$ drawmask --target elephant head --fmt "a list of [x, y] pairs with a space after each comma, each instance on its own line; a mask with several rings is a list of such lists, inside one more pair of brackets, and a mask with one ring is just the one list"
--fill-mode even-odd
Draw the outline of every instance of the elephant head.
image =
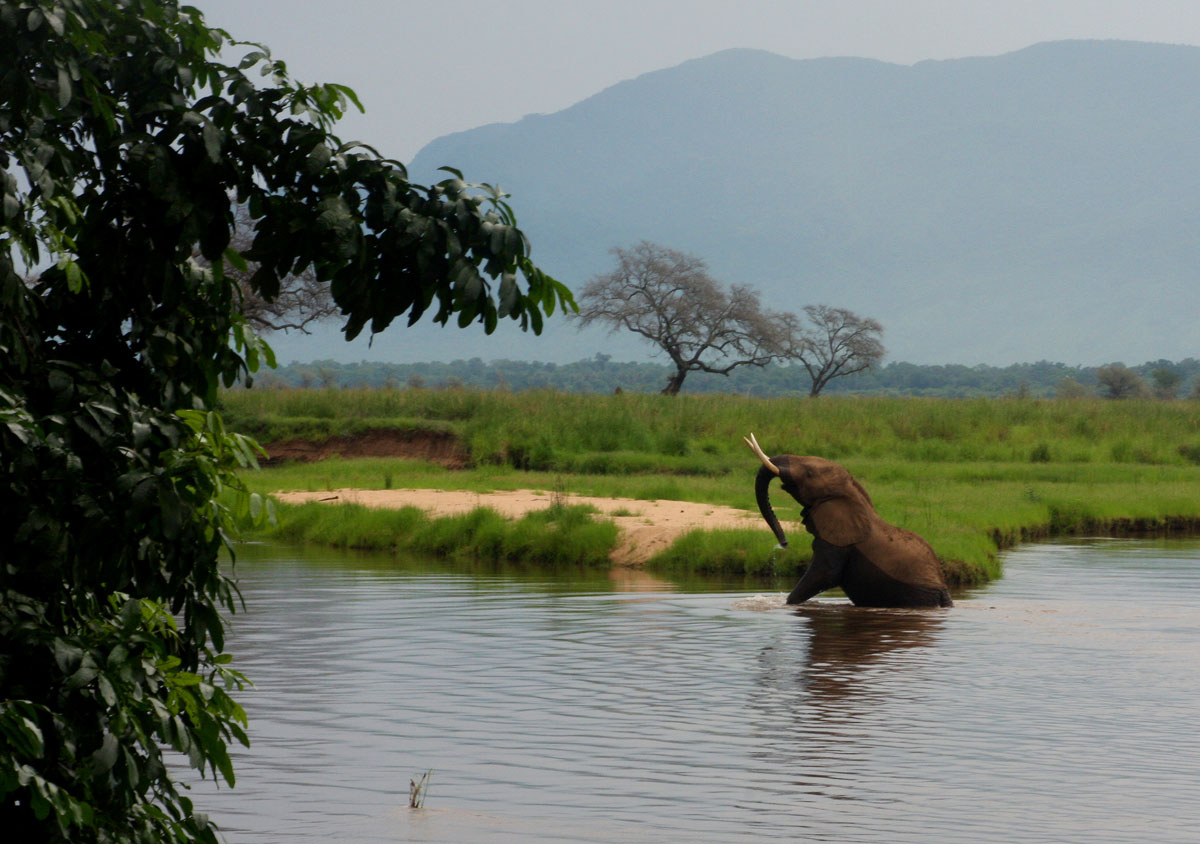
[[784, 490], [803, 506], [802, 519], [809, 531], [835, 546], [847, 546], [863, 541], [872, 529], [872, 522], [876, 517], [873, 503], [864, 488], [840, 465], [820, 457], [785, 455], [767, 458], [752, 433], [746, 442], [763, 463], [756, 476], [756, 498], [760, 511], [782, 546], [787, 547], [786, 536], [770, 503], [768, 489], [771, 481], [778, 475]]

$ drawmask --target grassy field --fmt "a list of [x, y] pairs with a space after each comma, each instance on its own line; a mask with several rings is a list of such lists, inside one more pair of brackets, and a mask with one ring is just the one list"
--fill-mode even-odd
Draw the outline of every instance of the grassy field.
[[[261, 470], [247, 478], [253, 490], [422, 487], [484, 491], [533, 487], [593, 495], [698, 501], [754, 509], [752, 479], [758, 465], [740, 438], [753, 430], [768, 453], [815, 454], [840, 461], [867, 487], [884, 518], [926, 536], [957, 583], [980, 582], [997, 576], [996, 551], [1021, 539], [1052, 534], [1195, 529], [1200, 523], [1200, 406], [1195, 402], [1001, 399], [957, 400], [882, 398], [758, 399], [736, 396], [593, 395], [380, 389], [349, 390], [231, 391], [222, 397], [229, 424], [266, 442], [286, 437], [321, 438], [382, 428], [419, 428], [453, 433], [466, 445], [476, 465], [467, 471], [450, 471], [431, 464], [397, 459], [334, 460]], [[661, 568], [787, 570], [803, 565], [804, 546], [786, 559], [775, 558], [766, 534], [693, 536], [654, 563]], [[773, 498], [783, 519], [799, 518], [780, 491]], [[281, 533], [298, 518], [285, 511]], [[308, 538], [329, 531], [314, 527]]]

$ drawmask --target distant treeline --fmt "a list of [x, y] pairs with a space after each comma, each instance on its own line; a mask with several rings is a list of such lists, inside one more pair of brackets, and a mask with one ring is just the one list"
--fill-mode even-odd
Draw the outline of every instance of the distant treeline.
[[[616, 362], [599, 353], [592, 358], [564, 364], [507, 360], [484, 361], [479, 358], [441, 363], [392, 364], [377, 362], [342, 363], [326, 359], [305, 364], [294, 362], [256, 376], [255, 388], [374, 387], [468, 388], [523, 390], [550, 389], [573, 393], [656, 392], [664, 387], [673, 369], [657, 363]], [[1099, 368], [1041, 361], [1007, 366], [925, 365], [895, 362], [870, 371], [832, 381], [825, 393], [888, 396], [972, 397], [1028, 396], [1033, 397], [1097, 395]], [[733, 393], [758, 397], [807, 396], [811, 381], [805, 369], [799, 364], [737, 369], [729, 376], [694, 373], [682, 388], [685, 393]], [[1190, 358], [1177, 362], [1158, 360], [1129, 368], [1150, 383], [1155, 373], [1170, 372], [1177, 378], [1179, 397], [1195, 396], [1200, 387], [1200, 360]]]

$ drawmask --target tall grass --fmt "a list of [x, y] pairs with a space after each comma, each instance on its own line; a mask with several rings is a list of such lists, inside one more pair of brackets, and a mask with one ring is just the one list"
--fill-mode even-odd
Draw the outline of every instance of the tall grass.
[[515, 468], [621, 474], [665, 469], [684, 474], [712, 473], [742, 458], [741, 436], [755, 430], [767, 451], [816, 454], [837, 460], [850, 457], [890, 458], [928, 463], [974, 461], [1030, 463], [1129, 463], [1193, 466], [1200, 462], [1200, 406], [1196, 402], [1017, 399], [931, 399], [828, 396], [817, 399], [760, 399], [727, 395], [665, 396], [635, 393], [607, 395], [459, 390], [334, 389], [274, 391], [239, 390], [224, 392], [222, 400], [232, 426], [266, 440], [289, 436], [321, 437], [389, 426], [456, 432], [479, 464], [512, 464]]
[[458, 516], [432, 518], [413, 506], [395, 510], [370, 508], [350, 503], [334, 505], [311, 502], [301, 505], [278, 504], [278, 524], [263, 531], [272, 538], [298, 542], [314, 542], [347, 549], [408, 550], [440, 557], [462, 557], [493, 562], [518, 560], [549, 564], [606, 565], [619, 533], [612, 522], [594, 519], [592, 507], [549, 507], [512, 521], [484, 506]]
[[796, 577], [800, 575], [811, 558], [811, 544], [806, 534], [797, 534], [797, 542], [790, 542], [787, 549], [777, 548], [775, 536], [766, 530], [723, 529], [712, 531], [696, 530], [685, 534], [652, 561], [653, 567], [667, 571], [685, 573], [741, 572], [759, 577], [782, 576]]

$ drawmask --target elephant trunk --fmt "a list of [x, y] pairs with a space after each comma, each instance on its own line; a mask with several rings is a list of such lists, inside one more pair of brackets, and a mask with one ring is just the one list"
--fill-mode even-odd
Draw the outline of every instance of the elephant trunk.
[[786, 537], [779, 520], [774, 512], [769, 499], [769, 484], [778, 475], [765, 465], [758, 470], [755, 489], [757, 502], [761, 513], [777, 538], [779, 545], [786, 548], [788, 543]]

